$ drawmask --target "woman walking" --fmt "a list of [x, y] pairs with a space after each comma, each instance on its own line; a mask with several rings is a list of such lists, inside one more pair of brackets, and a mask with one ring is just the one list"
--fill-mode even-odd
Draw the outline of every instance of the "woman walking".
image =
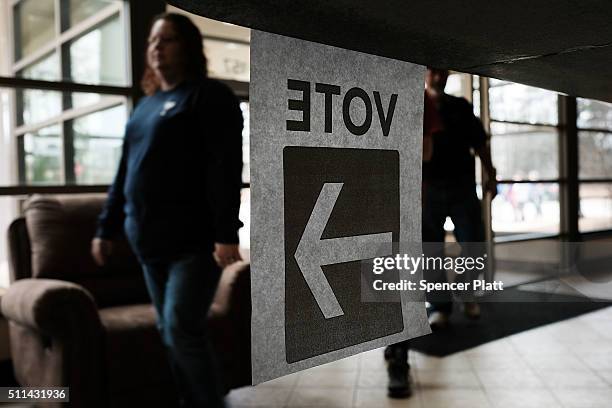
[[155, 18], [150, 32], [146, 57], [147, 67], [142, 80], [142, 88], [147, 96], [140, 101], [127, 124], [121, 162], [99, 221], [99, 227], [92, 244], [92, 254], [98, 265], [103, 265], [112, 253], [112, 240], [124, 231], [143, 268], [146, 284], [157, 313], [160, 333], [169, 355], [178, 389], [185, 407], [223, 407], [220, 380], [209, 345], [206, 319], [223, 267], [240, 259], [237, 231], [242, 225], [238, 218], [240, 198], [242, 159], [241, 135], [243, 123], [238, 101], [228, 87], [206, 76], [206, 59], [203, 53], [201, 33], [187, 17], [178, 14], [166, 13]]

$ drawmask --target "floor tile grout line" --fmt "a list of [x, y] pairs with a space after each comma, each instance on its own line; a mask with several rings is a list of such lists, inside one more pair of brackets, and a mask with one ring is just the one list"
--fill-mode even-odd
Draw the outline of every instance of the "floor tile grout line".
[[465, 355], [465, 359], [466, 358], [471, 369], [472, 374], [475, 376], [480, 386], [480, 388], [484, 394], [486, 399], [489, 404], [490, 408], [494, 408], [495, 406], [494, 402], [492, 401], [488, 392], [481, 379], [477, 372], [476, 368], [473, 363], [472, 359], [469, 355]]
[[[574, 349], [570, 347], [567, 347], [569, 354], [575, 357], [585, 365], [585, 367], [598, 377], [604, 381], [604, 383], [608, 384], [610, 389], [612, 388], [612, 384], [607, 381], [599, 375], [598, 370], [594, 369], [589, 364], [585, 362], [581, 355], [576, 353]], [[612, 306], [608, 306], [607, 308], [600, 309], [583, 314], [563, 321], [566, 322], [572, 320], [578, 321], [582, 318], [587, 315], [597, 313], [601, 311], [601, 310], [610, 309], [612, 310]], [[595, 330], [594, 331], [607, 342], [610, 341]], [[589, 325], [586, 323], [587, 322], [579, 321], [583, 324]]]
[[[524, 363], [533, 371], [537, 378], [539, 378], [542, 383], [544, 387], [558, 404], [562, 408], [567, 408], [556, 394], [554, 391], [542, 377], [539, 372], [535, 369], [532, 364], [530, 364], [529, 360], [518, 348], [511, 340], [510, 342], [511, 346], [515, 349], [516, 352]], [[537, 330], [540, 328], [538, 327], [530, 330]], [[552, 326], [551, 324], [547, 326]]]
[[[590, 365], [585, 362], [581, 356], [581, 355], [577, 354], [574, 349], [570, 347], [568, 349], [572, 355], [579, 359], [587, 368], [596, 374], [597, 374], [597, 370], [593, 369]], [[612, 309], [612, 305], [607, 308], [601, 309], [584, 314], [573, 318], [571, 319], [579, 319], [589, 314], [596, 313], [602, 310], [608, 309]], [[610, 340], [595, 330], [594, 330], [604, 341], [605, 342], [609, 342]], [[581, 323], [584, 323], [588, 325], [588, 324], [584, 322]]]
[[359, 353], [358, 356], [357, 373], [355, 377], [353, 391], [353, 396], [352, 400], [351, 407], [356, 407], [357, 401], [357, 393], [359, 380], [361, 373], [362, 368], [361, 364], [363, 359], [363, 353]]
[[[611, 380], [609, 380], [606, 378], [601, 376], [601, 375], [598, 370], [594, 373], [607, 385], [609, 389], [612, 389], [612, 377], [611, 375]], [[611, 371], [612, 373], [612, 370], [600, 370], [603, 371]]]
[[290, 402], [292, 397], [295, 392], [295, 390], [297, 387], [299, 380], [303, 373], [303, 371], [298, 372], [294, 373], [296, 376], [296, 380], [295, 378], [294, 382], [290, 388], [290, 391], [283, 406], [283, 408], [290, 408]]
[[416, 360], [415, 356], [414, 363], [415, 361], [414, 379], [417, 397], [418, 399], [418, 404], [420, 408], [421, 408], [425, 407], [424, 403], [423, 394], [421, 387], [421, 384], [419, 380], [419, 365]]

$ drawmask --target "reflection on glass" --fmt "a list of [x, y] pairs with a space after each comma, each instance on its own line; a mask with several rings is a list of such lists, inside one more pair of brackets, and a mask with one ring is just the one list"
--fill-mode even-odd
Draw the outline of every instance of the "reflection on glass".
[[577, 98], [577, 108], [578, 112], [577, 125], [580, 128], [603, 129], [612, 130], [612, 104], [598, 101], [580, 98]]
[[54, 125], [41, 129], [36, 132], [28, 133], [23, 136], [26, 184], [57, 184], [62, 182], [62, 144], [59, 125]]
[[15, 34], [15, 60], [17, 61], [42, 47], [55, 37], [55, 0], [21, 0], [14, 7]]
[[121, 154], [123, 140], [124, 128], [127, 118], [127, 113], [124, 104], [72, 120], [72, 126], [74, 138], [74, 170], [77, 184], [106, 184], [112, 182], [117, 169]]
[[491, 126], [491, 150], [493, 162], [497, 170], [497, 177], [503, 180], [525, 180], [554, 179], [559, 177], [558, 150], [558, 138], [556, 128], [527, 125], [521, 125], [493, 122]]
[[579, 131], [579, 178], [608, 178], [612, 176], [612, 133], [596, 132]]
[[243, 161], [242, 180], [246, 183], [250, 182], [250, 161], [249, 140], [250, 130], [249, 125], [250, 121], [249, 118], [249, 102], [241, 102], [240, 105], [243, 117], [243, 121], [242, 144]]
[[492, 202], [492, 227], [497, 236], [527, 233], [559, 233], [559, 185], [555, 183], [516, 183], [512, 184], [498, 184], [498, 194]]
[[580, 185], [579, 194], [580, 198], [579, 219], [579, 228], [581, 232], [587, 232], [592, 231], [612, 229], [612, 183], [584, 183]]
[[17, 77], [21, 77], [31, 79], [54, 81], [60, 79], [60, 66], [59, 57], [56, 52], [52, 52], [34, 63], [26, 67], [17, 73]]
[[71, 79], [76, 82], [95, 84], [118, 85], [126, 85], [125, 40], [123, 27], [119, 16], [115, 16], [100, 26], [80, 37], [69, 44]]
[[556, 125], [558, 122], [557, 103], [557, 95], [553, 92], [541, 89], [513, 83], [491, 79], [489, 91], [490, 105], [490, 115], [493, 120], [523, 122], [537, 124], [549, 124]]
[[211, 77], [235, 80], [246, 82], [250, 81], [250, 49], [249, 45], [235, 42], [206, 39], [204, 42], [204, 47], [208, 62], [208, 73]]
[[107, 0], [63, 0], [62, 5], [67, 8], [68, 19], [65, 29], [67, 29], [92, 16], [99, 11], [117, 1]]

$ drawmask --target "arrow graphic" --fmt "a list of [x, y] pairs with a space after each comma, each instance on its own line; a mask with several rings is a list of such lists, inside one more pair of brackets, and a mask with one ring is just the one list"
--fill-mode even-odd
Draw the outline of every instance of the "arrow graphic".
[[295, 253], [295, 259], [317, 303], [326, 319], [345, 315], [321, 267], [320, 266], [354, 261], [392, 254], [392, 232], [327, 239], [321, 239], [323, 233], [344, 183], [325, 183], [322, 188]]

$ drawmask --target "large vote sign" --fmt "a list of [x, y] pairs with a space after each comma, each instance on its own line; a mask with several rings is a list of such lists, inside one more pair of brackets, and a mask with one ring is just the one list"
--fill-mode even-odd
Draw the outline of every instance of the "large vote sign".
[[410, 301], [401, 294], [395, 302], [365, 302], [361, 295], [362, 261], [392, 254], [395, 242], [421, 242], [421, 164], [424, 68], [408, 63], [252, 30], [250, 99], [251, 129], [251, 241], [252, 351], [253, 383], [259, 383], [296, 371], [425, 334], [429, 331], [423, 302]]

